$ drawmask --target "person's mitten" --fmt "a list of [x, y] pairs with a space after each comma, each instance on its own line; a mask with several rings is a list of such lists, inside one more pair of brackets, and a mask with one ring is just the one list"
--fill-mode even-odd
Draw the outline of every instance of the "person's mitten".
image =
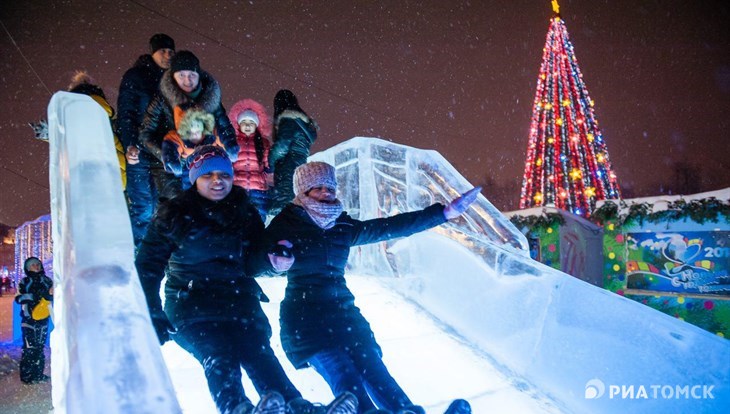
[[293, 244], [286, 240], [281, 240], [269, 251], [268, 256], [273, 268], [277, 272], [284, 272], [290, 269], [293, 264], [295, 259], [291, 251]]
[[452, 201], [444, 210], [444, 215], [447, 220], [450, 220], [459, 216], [465, 212], [471, 204], [475, 201], [481, 190], [481, 187], [478, 186], [468, 191]]
[[162, 345], [171, 339], [170, 334], [176, 332], [173, 326], [170, 322], [163, 310], [158, 310], [153, 312], [150, 312], [151, 320], [159, 341], [161, 346]]

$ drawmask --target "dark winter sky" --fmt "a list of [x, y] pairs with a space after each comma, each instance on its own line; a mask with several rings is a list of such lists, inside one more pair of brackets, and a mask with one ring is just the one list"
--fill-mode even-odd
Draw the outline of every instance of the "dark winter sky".
[[[394, 1], [206, 1], [4, 0], [0, 11], [0, 223], [16, 225], [49, 212], [48, 144], [34, 140], [27, 123], [44, 116], [52, 92], [65, 89], [75, 69], [86, 69], [102, 87], [115, 107], [120, 77], [146, 49], [149, 36], [162, 31], [174, 37], [179, 49], [191, 49], [201, 60], [202, 67], [221, 81], [225, 107], [246, 96], [271, 107], [275, 92], [282, 87], [295, 91], [303, 108], [319, 121], [321, 130], [313, 151], [322, 150], [354, 136], [376, 136], [419, 148], [438, 150], [473, 184], [486, 184], [483, 193], [501, 210], [517, 209], [537, 76], [552, 9], [548, 0]], [[621, 187], [626, 197], [651, 196], [663, 193], [710, 191], [730, 186], [730, 143], [730, 5], [727, 1], [633, 0], [590, 1], [560, 0], [561, 9]]]

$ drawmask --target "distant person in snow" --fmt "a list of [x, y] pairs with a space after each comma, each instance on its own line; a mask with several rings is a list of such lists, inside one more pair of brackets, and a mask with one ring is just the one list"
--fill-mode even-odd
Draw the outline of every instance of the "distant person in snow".
[[290, 90], [282, 89], [277, 92], [274, 99], [274, 137], [269, 159], [270, 164], [274, 170], [274, 197], [269, 214], [275, 215], [283, 208], [294, 199], [295, 194], [292, 189], [292, 177], [296, 168], [306, 162], [310, 154], [310, 149], [317, 137], [318, 126], [315, 121], [304, 112], [299, 105], [297, 97]]
[[[462, 214], [476, 198], [480, 188], [474, 188], [445, 206], [437, 203], [420, 211], [404, 213], [390, 217], [361, 221], [352, 218], [346, 213], [336, 195], [337, 184], [335, 168], [323, 162], [310, 162], [298, 167], [293, 175], [293, 186], [296, 197], [271, 222], [266, 230], [268, 243], [277, 240], [289, 240], [293, 245], [291, 254], [297, 259], [287, 273], [288, 284], [280, 309], [281, 341], [288, 358], [297, 369], [311, 366], [323, 377], [335, 394], [350, 392], [357, 396], [361, 414], [377, 408], [399, 413], [424, 413], [423, 408], [413, 404], [388, 371], [381, 358], [382, 353], [369, 324], [355, 304], [355, 298], [346, 285], [344, 274], [350, 247], [411, 235], [439, 225]], [[457, 400], [451, 405], [449, 414], [470, 412], [469, 405], [465, 400]]]
[[[164, 167], [166, 171], [173, 174], [181, 180], [181, 189], [186, 190], [192, 186], [188, 177], [189, 170], [186, 159], [199, 147], [205, 145], [215, 145], [225, 149], [223, 145], [215, 134], [214, 125], [215, 121], [213, 115], [193, 106], [186, 110], [186, 106], [177, 106], [174, 110], [174, 117], [176, 129], [168, 132], [165, 136], [162, 143], [162, 154]], [[229, 153], [229, 157], [235, 158], [236, 153]], [[228, 149], [232, 151], [238, 147]]]
[[44, 374], [45, 362], [44, 348], [48, 334], [50, 314], [50, 305], [53, 300], [53, 281], [45, 274], [42, 262], [36, 257], [30, 257], [25, 260], [23, 268], [26, 276], [18, 283], [18, 294], [15, 298], [15, 302], [21, 305], [21, 326], [23, 342], [22, 353], [19, 368], [20, 379], [23, 383], [30, 384], [49, 381], [50, 377]]
[[[161, 204], [136, 257], [136, 267], [147, 301], [151, 318], [161, 344], [172, 339], [196, 358], [203, 367], [211, 395], [220, 413], [248, 414], [252, 413], [303, 414], [307, 413], [352, 414], [356, 413], [356, 397], [344, 393], [327, 407], [317, 407], [305, 400], [289, 380], [270, 346], [271, 328], [259, 302], [269, 300], [253, 277], [261, 274], [286, 271], [296, 259], [275, 253], [291, 245], [286, 241], [278, 241], [269, 246], [262, 244], [264, 225], [258, 213], [248, 200], [245, 190], [233, 185], [233, 167], [226, 151], [214, 146], [202, 146], [189, 156], [189, 179], [193, 186], [178, 196]], [[261, 398], [256, 408], [246, 396], [241, 381], [243, 367]], [[165, 304], [163, 309], [159, 292], [161, 282], [166, 275]]]
[[270, 119], [263, 105], [251, 99], [243, 99], [234, 104], [228, 114], [230, 120], [236, 130], [236, 137], [239, 147], [238, 159], [233, 163], [234, 173], [234, 184], [246, 190], [252, 203], [256, 207], [264, 222], [271, 203], [271, 193], [270, 188], [273, 184], [273, 174], [269, 162], [269, 155], [271, 146], [270, 139], [272, 127]]
[[[174, 107], [193, 107], [213, 115], [215, 134], [226, 149], [232, 156], [231, 160], [235, 160], [238, 150], [234, 130], [227, 116], [221, 101], [221, 91], [218, 82], [208, 73], [201, 69], [199, 60], [192, 52], [184, 50], [176, 53], [170, 61], [170, 68], [163, 75], [160, 81], [160, 88], [159, 92], [148, 105], [139, 136], [140, 141], [150, 153], [162, 161], [162, 143], [165, 136], [169, 131], [175, 129], [174, 114]], [[165, 172], [163, 179], [164, 183], [162, 188], [158, 188], [159, 192], [159, 202], [173, 197], [182, 191], [180, 180], [170, 173]]]
[[117, 104], [118, 115], [117, 120], [117, 133], [125, 149], [127, 164], [127, 194], [132, 230], [135, 246], [140, 244], [155, 210], [159, 189], [163, 184], [164, 171], [161, 161], [145, 149], [139, 139], [139, 134], [148, 104], [159, 91], [160, 80], [164, 72], [169, 68], [171, 59], [175, 52], [175, 41], [167, 34], [159, 33], [152, 36], [149, 41], [150, 54], [141, 55], [130, 69], [126, 71], [121, 80]]

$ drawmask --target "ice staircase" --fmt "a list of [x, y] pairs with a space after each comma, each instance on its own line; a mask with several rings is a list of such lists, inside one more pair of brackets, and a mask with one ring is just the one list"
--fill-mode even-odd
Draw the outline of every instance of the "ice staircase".
[[[561, 411], [581, 413], [640, 412], [719, 412], [730, 405], [730, 344], [727, 340], [528, 259], [526, 239], [482, 195], [465, 216], [436, 229], [407, 238], [353, 249], [348, 273], [387, 286], [377, 297], [393, 292], [439, 327], [440, 336], [457, 339], [505, 380], [503, 384], [537, 401], [528, 411]], [[54, 409], [58, 412], [195, 412], [180, 407], [182, 384], [172, 384], [163, 363], [175, 373], [178, 367], [170, 367], [172, 349], [161, 353], [145, 312], [145, 303], [132, 262], [132, 242], [106, 114], [88, 97], [58, 92], [49, 104], [50, 164], [56, 294], [55, 314], [56, 328], [52, 336]], [[311, 157], [332, 163], [337, 169], [340, 197], [349, 213], [363, 220], [421, 208], [435, 202], [449, 200], [472, 186], [438, 153], [411, 148], [372, 138], [354, 138]], [[438, 361], [440, 353], [414, 343], [412, 352]], [[412, 367], [395, 376], [429, 375], [428, 360], [416, 369]], [[435, 401], [429, 407], [441, 409], [443, 402]], [[359, 303], [366, 315], [370, 312], [365, 302]], [[487, 412], [489, 405], [474, 412]]]

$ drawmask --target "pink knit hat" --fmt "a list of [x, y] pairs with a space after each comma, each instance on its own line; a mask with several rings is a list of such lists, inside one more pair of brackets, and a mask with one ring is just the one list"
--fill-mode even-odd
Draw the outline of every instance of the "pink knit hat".
[[336, 172], [334, 167], [324, 162], [309, 162], [296, 168], [293, 178], [293, 190], [296, 195], [302, 194], [313, 188], [323, 186], [337, 190]]

